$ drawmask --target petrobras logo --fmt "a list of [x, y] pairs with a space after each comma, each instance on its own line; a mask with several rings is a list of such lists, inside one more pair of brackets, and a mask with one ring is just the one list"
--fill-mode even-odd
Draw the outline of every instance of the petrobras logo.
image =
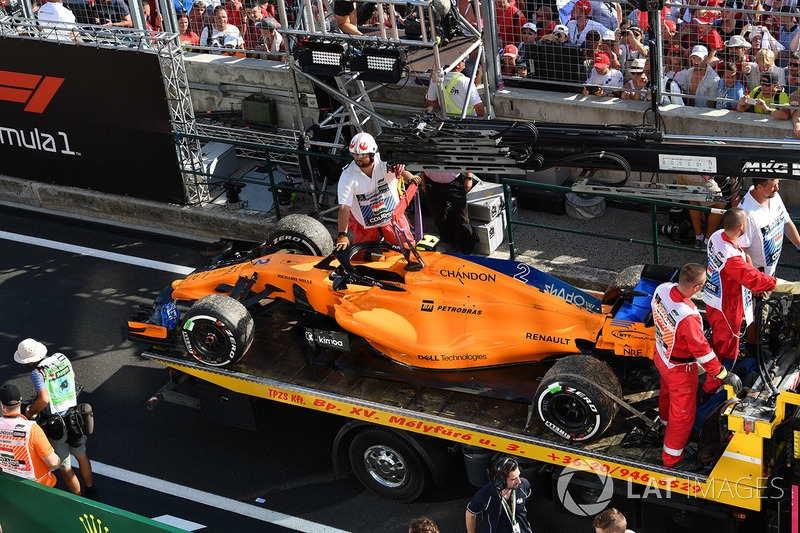
[[39, 114], [44, 112], [64, 81], [64, 78], [7, 71], [0, 71], [0, 101], [4, 101], [25, 104], [24, 111]]

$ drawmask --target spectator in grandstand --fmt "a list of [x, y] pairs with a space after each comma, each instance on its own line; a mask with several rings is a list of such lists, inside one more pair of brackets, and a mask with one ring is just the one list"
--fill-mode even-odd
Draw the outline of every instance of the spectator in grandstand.
[[755, 62], [751, 62], [744, 65], [743, 72], [745, 79], [745, 85], [748, 91], [751, 91], [757, 87], [761, 80], [761, 76], [766, 72], [771, 72], [777, 77], [780, 88], [785, 84], [784, 70], [774, 65], [775, 54], [770, 50], [763, 49], [758, 51], [755, 56]]
[[533, 72], [533, 59], [537, 54], [538, 28], [533, 22], [527, 22], [522, 29], [522, 41], [518, 47], [519, 55], [517, 59], [517, 76], [520, 76], [519, 65], [525, 65], [525, 75], [520, 77], [526, 77]]
[[621, 67], [618, 54], [619, 50], [619, 44], [616, 32], [610, 30], [603, 34], [600, 48], [600, 52], [608, 54], [611, 62], [611, 67], [620, 71]]
[[643, 58], [639, 58], [632, 61], [629, 70], [631, 77], [624, 85], [624, 89], [619, 96], [623, 99], [632, 100], [648, 100], [650, 96], [646, 89], [648, 85], [648, 77], [645, 71], [645, 66], [646, 60]]
[[586, 38], [583, 45], [585, 56], [593, 62], [594, 55], [599, 52], [602, 44], [602, 37], [600, 33], [596, 30], [592, 30], [587, 33]]
[[682, 92], [688, 94], [698, 96], [694, 100], [693, 104], [695, 107], [706, 108], [714, 106], [714, 102], [707, 100], [716, 96], [719, 78], [715, 71], [708, 63], [708, 51], [706, 47], [701, 45], [697, 45], [693, 47], [690, 58], [692, 66], [687, 73], [684, 83], [681, 87]]
[[189, 18], [189, 29], [194, 33], [200, 35], [207, 24], [206, 21], [206, 4], [204, 0], [195, 0], [188, 14]]
[[667, 79], [674, 80], [679, 86], [678, 92], [680, 92], [680, 87], [685, 80], [688, 73], [688, 70], [682, 48], [677, 44], [667, 50], [665, 48], [664, 69], [664, 75]]
[[95, 5], [95, 24], [107, 26], [124, 27], [133, 27], [132, 19], [130, 13], [129, 7], [124, 0], [98, 0]]
[[567, 24], [569, 40], [570, 44], [580, 46], [584, 44], [588, 32], [594, 30], [598, 31], [601, 36], [609, 29], [589, 18], [592, 11], [592, 7], [588, 0], [575, 0], [572, 10], [572, 18]]
[[714, 28], [723, 40], [728, 41], [735, 36], [741, 36], [744, 24], [741, 19], [737, 16], [737, 12], [732, 10], [737, 7], [735, 0], [727, 0], [723, 6], [721, 6], [729, 10], [721, 11], [720, 18], [714, 22]]
[[647, 57], [649, 53], [647, 46], [645, 46], [641, 28], [635, 26], [631, 26], [627, 29], [618, 30], [621, 37], [618, 55], [623, 73], [627, 76], [629, 66], [633, 60]]
[[675, 22], [669, 19], [664, 19], [662, 22], [662, 50], [669, 50], [679, 43], [678, 39], [677, 28]]
[[244, 41], [241, 37], [229, 36], [225, 38], [223, 45], [224, 49], [222, 55], [233, 57], [246, 57], [246, 54], [240, 51], [244, 48]]
[[[228, 23], [228, 14], [226, 8], [222, 7], [218, 7], [215, 11], [214, 18], [214, 24], [204, 27], [200, 39], [200, 45], [205, 47], [224, 48], [226, 39], [230, 36], [242, 41], [240, 30], [235, 26]], [[222, 49], [218, 51], [209, 51], [209, 53], [220, 55], [222, 53]]]
[[800, 26], [798, 26], [795, 16], [796, 12], [795, 8], [785, 5], [780, 8], [780, 15], [777, 16], [779, 24], [778, 33], [778, 42], [785, 48], [778, 54], [778, 65], [783, 68], [787, 66], [789, 59], [790, 51], [794, 49], [791, 45], [793, 41], [796, 41], [799, 33]]
[[701, 11], [701, 15], [694, 18], [691, 22], [685, 23], [681, 26], [680, 37], [681, 43], [683, 47], [689, 49], [697, 45], [703, 45], [708, 49], [711, 56], [709, 60], [713, 67], [716, 61], [715, 57], [717, 52], [721, 52], [724, 48], [723, 41], [720, 35], [713, 26], [715, 18], [709, 11]]
[[461, 14], [467, 21], [469, 23], [477, 27], [477, 19], [474, 11], [473, 6], [472, 0], [457, 0], [458, 9]]
[[540, 42], [547, 42], [555, 44], [559, 44], [563, 45], [568, 43], [568, 28], [563, 25], [557, 25], [552, 32], [545, 35], [540, 39]]
[[517, 8], [516, 4], [506, 0], [498, 0], [496, 10], [497, 18], [497, 25], [501, 47], [502, 46], [514, 45], [522, 41], [521, 30], [527, 21], [523, 13]]
[[[784, 75], [786, 82], [784, 90], [790, 98], [793, 101], [800, 97], [800, 93], [798, 93], [798, 87], [800, 84], [800, 51], [795, 51], [791, 53], [788, 65], [784, 71]], [[790, 105], [794, 106], [797, 104], [793, 103]]]
[[[264, 18], [264, 13], [260, 5], [257, 0], [246, 0], [244, 11], [244, 21], [240, 29], [243, 37], [246, 49], [255, 49], [258, 47], [260, 36], [257, 26]], [[256, 54], [251, 57], [261, 57]]]
[[161, 14], [157, 11], [154, 17], [152, 15], [150, 4], [147, 0], [142, 1], [142, 11], [146, 29], [150, 31], [162, 31], [163, 18]]
[[760, 79], [761, 85], [752, 90], [749, 95], [744, 96], [738, 101], [737, 110], [741, 112], [745, 112], [749, 110], [759, 114], [766, 114], [780, 120], [786, 120], [790, 118], [791, 110], [789, 109], [776, 107], [778, 104], [784, 106], [789, 105], [789, 98], [787, 94], [781, 90], [778, 77], [773, 71], [767, 71], [762, 74]]
[[748, 25], [758, 26], [764, 23], [766, 16], [762, 1], [760, 0], [744, 0], [743, 9], [749, 11], [758, 11], [762, 13], [741, 12], [741, 18], [746, 30]]
[[591, 14], [592, 20], [611, 30], [616, 30], [620, 25], [622, 18], [622, 7], [620, 3], [605, 2], [598, 0], [589, 0], [592, 9]]
[[739, 35], [735, 35], [725, 42], [725, 52], [722, 58], [722, 62], [731, 62], [737, 67], [737, 80], [743, 83], [746, 76], [743, 70], [746, 64], [750, 63], [748, 53], [751, 48], [750, 43], [743, 37]]
[[55, 40], [77, 41], [81, 42], [81, 40], [74, 28], [75, 27], [70, 25], [76, 23], [76, 18], [72, 11], [63, 5], [61, 0], [50, 0], [49, 2], [40, 7], [36, 14], [42, 28], [43, 36], [48, 39]]
[[173, 0], [173, 5], [174, 3], [176, 15], [184, 14], [188, 14], [191, 9], [193, 4], [193, 0]]
[[611, 68], [609, 54], [601, 53], [596, 56], [592, 70], [582, 90], [582, 95], [607, 96], [616, 96], [623, 84], [623, 74], [618, 70]]
[[229, 23], [235, 26], [241, 30], [244, 22], [244, 9], [243, 0], [224, 0], [222, 6], [227, 10]]
[[765, 26], [754, 26], [749, 28], [745, 27], [746, 31], [746, 35], [752, 46], [752, 50], [751, 54], [754, 55], [762, 49], [767, 49], [777, 53], [783, 50], [783, 46], [776, 40]]
[[185, 51], [193, 51], [195, 46], [199, 46], [199, 36], [189, 28], [189, 17], [185, 12], [177, 16], [178, 25], [181, 42]]
[[554, 19], [553, 9], [548, 4], [543, 4], [536, 10], [536, 24], [540, 31], [540, 37], [552, 33], [558, 24]]
[[256, 48], [260, 50], [264, 50], [271, 53], [265, 56], [261, 55], [255, 56], [272, 60], [284, 60], [286, 56], [281, 53], [285, 51], [283, 37], [277, 31], [277, 21], [269, 15], [261, 20], [257, 25], [258, 30], [260, 33], [260, 40]]
[[516, 65], [519, 54], [517, 47], [513, 45], [508, 45], [501, 51], [501, 74], [504, 76], [514, 76], [516, 72]]
[[718, 85], [716, 98], [721, 99], [733, 100], [731, 101], [724, 101], [718, 100], [716, 104], [716, 109], [732, 110], [746, 93], [744, 86], [737, 79], [738, 74], [736, 65], [731, 62], [725, 62], [720, 70], [722, 77]]

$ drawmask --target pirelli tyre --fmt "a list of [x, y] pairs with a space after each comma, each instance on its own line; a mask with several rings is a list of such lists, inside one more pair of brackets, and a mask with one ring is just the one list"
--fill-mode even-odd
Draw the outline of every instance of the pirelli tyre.
[[333, 241], [330, 233], [320, 221], [306, 215], [296, 214], [289, 214], [277, 222], [264, 245], [268, 247], [289, 251], [304, 255], [323, 256], [329, 255], [333, 249]]
[[411, 502], [420, 496], [428, 485], [429, 475], [423, 460], [410, 444], [393, 432], [379, 428], [368, 428], [361, 431], [353, 438], [349, 450], [349, 456], [351, 467], [357, 478], [367, 489], [380, 496], [402, 502]]
[[186, 349], [190, 355], [202, 363], [212, 366], [224, 366], [237, 362], [246, 354], [252, 343], [254, 335], [254, 325], [252, 317], [242, 303], [228, 296], [219, 294], [211, 294], [196, 301], [185, 315], [181, 328], [181, 335]]
[[619, 297], [634, 290], [641, 278], [645, 265], [632, 265], [621, 270], [607, 288], [602, 299], [603, 304], [613, 305]]
[[573, 441], [584, 441], [599, 437], [609, 426], [618, 412], [618, 404], [605, 394], [603, 388], [620, 398], [622, 394], [620, 382], [612, 370], [604, 363], [593, 356], [580, 354], [568, 356], [556, 362], [543, 378], [534, 397], [534, 405], [540, 418], [549, 429], [565, 439]]

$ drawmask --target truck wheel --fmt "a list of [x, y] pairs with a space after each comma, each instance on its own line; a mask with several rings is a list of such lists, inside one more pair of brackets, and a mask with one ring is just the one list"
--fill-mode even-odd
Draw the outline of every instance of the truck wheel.
[[580, 354], [568, 356], [556, 362], [545, 375], [534, 396], [534, 404], [541, 419], [548, 428], [567, 440], [584, 441], [601, 435], [611, 423], [618, 410], [618, 405], [597, 386], [598, 384], [620, 398], [622, 394], [620, 382], [612, 370], [604, 363], [593, 356]]
[[295, 214], [290, 214], [278, 221], [263, 246], [287, 250], [304, 255], [327, 256], [333, 251], [333, 241], [330, 233], [321, 222], [307, 215]]
[[188, 352], [198, 361], [211, 366], [224, 366], [239, 361], [249, 349], [254, 337], [254, 324], [251, 316], [243, 304], [229, 296], [218, 294], [211, 294], [195, 302], [186, 314], [181, 330], [183, 341]]
[[406, 441], [391, 432], [377, 428], [370, 428], [361, 431], [354, 438], [349, 449], [349, 457], [352, 469], [358, 479], [367, 489], [380, 496], [402, 502], [411, 502], [420, 496], [428, 484], [428, 473], [420, 456]]
[[624, 294], [633, 291], [641, 279], [642, 273], [644, 269], [644, 265], [633, 265], [621, 270], [608, 287], [605, 292], [602, 298], [602, 304], [613, 305], [618, 298]]

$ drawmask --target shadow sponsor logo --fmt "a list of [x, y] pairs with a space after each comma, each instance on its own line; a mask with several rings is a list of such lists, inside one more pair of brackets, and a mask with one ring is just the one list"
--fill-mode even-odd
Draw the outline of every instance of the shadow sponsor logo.
[[43, 113], [65, 79], [54, 77], [7, 71], [0, 71], [0, 100], [5, 101], [25, 104], [24, 111], [39, 114]]

